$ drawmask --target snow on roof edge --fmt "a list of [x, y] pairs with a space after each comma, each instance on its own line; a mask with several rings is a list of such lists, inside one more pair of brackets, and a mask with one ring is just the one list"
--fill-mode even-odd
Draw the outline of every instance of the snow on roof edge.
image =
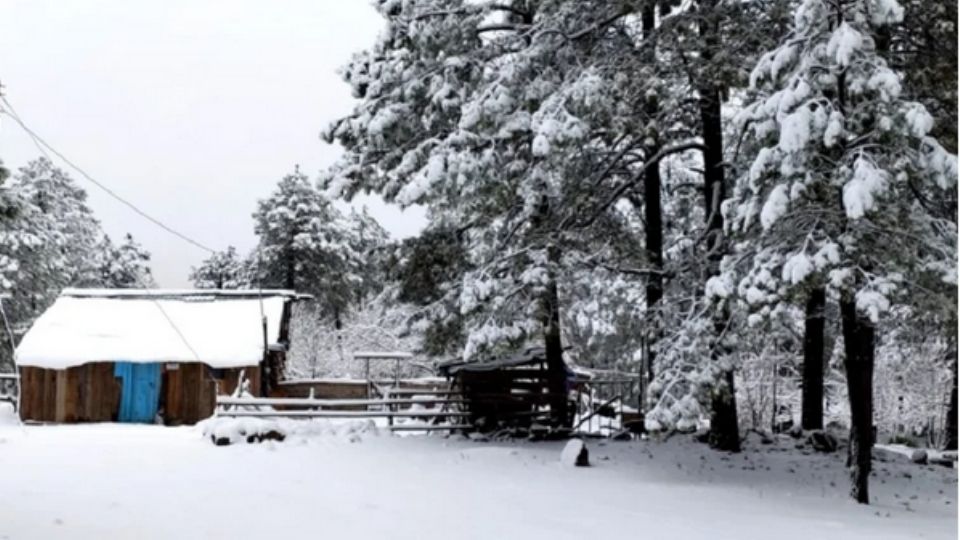
[[136, 298], [165, 297], [238, 297], [242, 298], [259, 297], [283, 297], [297, 299], [313, 299], [312, 295], [285, 289], [163, 289], [121, 288], [112, 289], [104, 288], [66, 288], [61, 291], [60, 296], [83, 298], [119, 298], [123, 297]]
[[390, 360], [408, 360], [414, 357], [413, 353], [402, 351], [354, 351], [352, 355], [354, 359]]

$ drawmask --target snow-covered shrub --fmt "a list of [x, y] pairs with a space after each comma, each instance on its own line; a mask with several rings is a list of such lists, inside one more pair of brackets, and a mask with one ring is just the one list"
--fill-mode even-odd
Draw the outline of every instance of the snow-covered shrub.
[[[343, 318], [342, 327], [339, 331], [327, 320], [323, 318], [311, 301], [296, 304], [293, 311], [290, 330], [292, 341], [287, 360], [286, 375], [288, 379], [331, 378], [363, 378], [365, 374], [365, 363], [353, 359], [353, 353], [359, 351], [400, 352], [414, 352], [418, 350], [423, 336], [408, 326], [415, 307], [397, 302], [395, 288], [388, 288], [370, 300], [360, 309], [352, 311]], [[401, 361], [401, 376], [408, 377], [432, 374], [429, 361]], [[390, 378], [394, 376], [394, 362], [371, 362], [371, 374], [372, 378]]]
[[284, 441], [292, 438], [302, 440], [319, 437], [329, 437], [346, 440], [350, 442], [359, 442], [364, 435], [380, 435], [379, 431], [373, 420], [359, 420], [337, 421], [325, 419], [299, 419], [243, 417], [219, 417], [215, 416], [197, 425], [202, 435], [218, 445], [226, 445], [240, 443], [252, 443], [268, 441]]

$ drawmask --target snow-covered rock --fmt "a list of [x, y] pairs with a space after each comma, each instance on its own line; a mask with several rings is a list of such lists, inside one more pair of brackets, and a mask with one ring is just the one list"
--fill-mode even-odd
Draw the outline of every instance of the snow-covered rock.
[[276, 420], [256, 418], [236, 418], [216, 417], [204, 422], [201, 427], [204, 437], [210, 438], [215, 445], [222, 446], [245, 442], [251, 443], [266, 440], [274, 440], [283, 441], [286, 437], [286, 431]]
[[11, 403], [4, 402], [0, 402], [0, 426], [5, 425], [15, 425], [19, 424], [19, 418]]
[[815, 451], [828, 453], [836, 451], [839, 445], [836, 437], [825, 431], [819, 430], [811, 432], [807, 439], [807, 442]]
[[561, 454], [560, 460], [563, 465], [568, 466], [575, 466], [582, 467], [589, 466], [589, 452], [584, 442], [579, 439], [571, 439], [565, 446]]

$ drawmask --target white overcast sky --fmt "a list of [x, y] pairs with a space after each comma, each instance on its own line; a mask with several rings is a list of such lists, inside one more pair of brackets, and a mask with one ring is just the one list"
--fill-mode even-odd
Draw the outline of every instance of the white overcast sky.
[[[254, 246], [252, 215], [257, 200], [269, 194], [278, 180], [297, 164], [313, 178], [337, 157], [339, 148], [325, 144], [317, 135], [328, 122], [349, 112], [354, 100], [336, 72], [354, 52], [372, 45], [383, 21], [366, 0], [0, 0], [0, 77], [6, 96], [29, 126], [79, 166], [151, 214], [205, 244], [220, 249], [232, 244], [245, 253]], [[130, 231], [153, 255], [152, 268], [160, 286], [185, 287], [190, 266], [204, 259], [206, 254], [154, 226], [73, 174], [90, 195], [89, 202], [108, 233], [116, 238]], [[423, 211], [415, 208], [403, 212], [374, 198], [359, 198], [353, 204], [366, 206], [397, 239], [416, 234], [424, 224]], [[13, 170], [40, 155], [27, 137], [11, 120], [0, 117], [0, 159]]]

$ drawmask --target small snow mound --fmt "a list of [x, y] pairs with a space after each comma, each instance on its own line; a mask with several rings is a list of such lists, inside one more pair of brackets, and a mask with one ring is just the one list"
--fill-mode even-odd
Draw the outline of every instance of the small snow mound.
[[211, 439], [214, 444], [222, 446], [245, 442], [252, 443], [267, 440], [274, 440], [283, 441], [287, 435], [287, 431], [278, 421], [258, 418], [237, 418], [215, 417], [202, 422], [200, 426], [204, 437]]
[[226, 445], [244, 442], [261, 442], [267, 440], [282, 441], [290, 437], [305, 439], [313, 437], [332, 437], [346, 439], [352, 442], [359, 442], [363, 435], [379, 435], [380, 433], [375, 423], [371, 420], [336, 422], [324, 419], [308, 420], [297, 420], [282, 418], [275, 419], [243, 417], [214, 417], [199, 423], [204, 438], [210, 438], [216, 445]]
[[926, 451], [922, 449], [916, 449], [911, 453], [910, 458], [913, 463], [922, 464], [928, 464], [928, 455]]
[[579, 439], [571, 439], [565, 446], [561, 454], [560, 460], [563, 465], [568, 466], [579, 466], [577, 467], [589, 466], [589, 453], [584, 442]]
[[14, 409], [13, 404], [6, 402], [0, 402], [0, 425], [15, 425], [19, 423], [19, 418]]

